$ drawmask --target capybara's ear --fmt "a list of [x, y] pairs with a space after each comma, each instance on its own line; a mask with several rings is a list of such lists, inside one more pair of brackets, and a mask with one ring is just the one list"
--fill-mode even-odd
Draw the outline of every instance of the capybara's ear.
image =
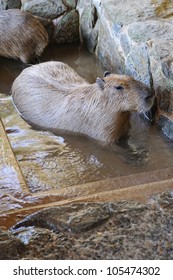
[[109, 71], [105, 71], [104, 73], [104, 77], [111, 75], [111, 72]]
[[105, 80], [98, 77], [96, 78], [96, 82], [100, 89], [103, 90], [104, 89], [105, 81]]

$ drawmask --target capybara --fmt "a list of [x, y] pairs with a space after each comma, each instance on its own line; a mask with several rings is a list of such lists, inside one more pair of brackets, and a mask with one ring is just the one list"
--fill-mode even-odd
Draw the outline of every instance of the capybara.
[[97, 140], [104, 145], [108, 145], [117, 141], [127, 130], [129, 123], [129, 118], [130, 112], [134, 111], [145, 112], [151, 108], [153, 101], [153, 92], [147, 86], [131, 77], [122, 75], [111, 74], [105, 71], [105, 78], [97, 78], [95, 83], [90, 84], [76, 73], [71, 67], [61, 62], [50, 61], [31, 66], [23, 71], [12, 84], [12, 96], [13, 102], [18, 111], [25, 120], [31, 125], [44, 130], [48, 130], [57, 133], [61, 132], [81, 134]]
[[26, 12], [16, 9], [11, 9], [5, 10], [0, 11], [0, 56], [9, 57], [9, 58], [18, 59], [25, 63], [29, 63], [33, 61], [36, 57], [40, 56], [44, 49], [48, 43], [48, 35], [46, 31], [40, 22], [32, 15]]

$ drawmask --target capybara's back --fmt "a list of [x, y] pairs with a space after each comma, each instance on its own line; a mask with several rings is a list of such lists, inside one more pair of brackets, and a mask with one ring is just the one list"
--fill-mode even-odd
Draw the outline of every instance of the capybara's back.
[[48, 43], [48, 35], [46, 31], [40, 22], [32, 15], [26, 12], [16, 9], [11, 9], [7, 10], [0, 11], [0, 56], [8, 57], [16, 59], [19, 59], [25, 63], [32, 62], [38, 55], [39, 57]]

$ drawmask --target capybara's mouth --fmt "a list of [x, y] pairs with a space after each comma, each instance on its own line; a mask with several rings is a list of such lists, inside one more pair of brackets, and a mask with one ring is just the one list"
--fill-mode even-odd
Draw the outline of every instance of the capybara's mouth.
[[155, 96], [153, 91], [149, 91], [147, 95], [146, 95], [144, 99], [145, 105], [145, 109], [144, 110], [145, 112], [150, 110], [154, 103], [154, 96]]
[[151, 110], [152, 110], [152, 109], [154, 102], [154, 96], [150, 96], [152, 95], [148, 96], [145, 98], [144, 98], [143, 102], [142, 102], [140, 107], [139, 109], [139, 113], [141, 113], [145, 115]]
[[155, 121], [155, 116], [157, 108], [157, 103], [156, 98], [154, 95], [153, 97], [148, 100], [148, 101], [150, 104], [149, 109], [144, 112], [145, 117], [150, 121], [153, 122]]
[[154, 100], [154, 96], [149, 96], [145, 98], [145, 101], [147, 106], [147, 110], [148, 110], [153, 106]]

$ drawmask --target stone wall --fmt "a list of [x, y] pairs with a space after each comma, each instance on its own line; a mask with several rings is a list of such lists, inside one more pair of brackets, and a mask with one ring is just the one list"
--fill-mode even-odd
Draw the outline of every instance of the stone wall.
[[62, 43], [69, 42], [75, 42], [79, 41], [79, 15], [77, 9], [76, 11], [77, 0], [51, 0], [53, 1], [45, 0], [0, 0], [0, 9], [22, 8], [20, 9], [31, 13], [39, 19], [46, 29], [49, 35], [50, 42]]
[[57, 43], [70, 42], [75, 42], [79, 40], [79, 28], [80, 30], [80, 38], [90, 51], [96, 54], [107, 69], [119, 73], [125, 73], [133, 76], [137, 79], [142, 81], [154, 89], [156, 93], [158, 106], [158, 122], [161, 126], [164, 133], [173, 140], [173, 40], [173, 3], [169, 0], [121, 0], [117, 1], [113, 0], [55, 0], [51, 1], [45, 0], [17, 0], [13, 1], [9, 0], [1, 0], [0, 5], [0, 9], [17, 8], [30, 12], [39, 18], [49, 33], [50, 40]]
[[58, 43], [73, 42], [79, 41], [79, 16], [77, 10], [76, 11], [77, 0], [55, 0], [51, 1], [45, 0], [21, 0], [22, 5], [21, 8], [23, 10], [31, 13], [36, 16], [38, 16], [40, 20], [48, 31], [49, 35], [51, 41]]
[[137, 79], [142, 81], [154, 89], [156, 93], [158, 106], [158, 122], [161, 126], [163, 131], [169, 138], [173, 139], [173, 49], [173, 2], [169, 0], [121, 0], [117, 1], [111, 0], [78, 0], [77, 8], [80, 15], [80, 33], [84, 42], [88, 47], [90, 51], [94, 52], [108, 69], [120, 73], [125, 73], [133, 76]]

